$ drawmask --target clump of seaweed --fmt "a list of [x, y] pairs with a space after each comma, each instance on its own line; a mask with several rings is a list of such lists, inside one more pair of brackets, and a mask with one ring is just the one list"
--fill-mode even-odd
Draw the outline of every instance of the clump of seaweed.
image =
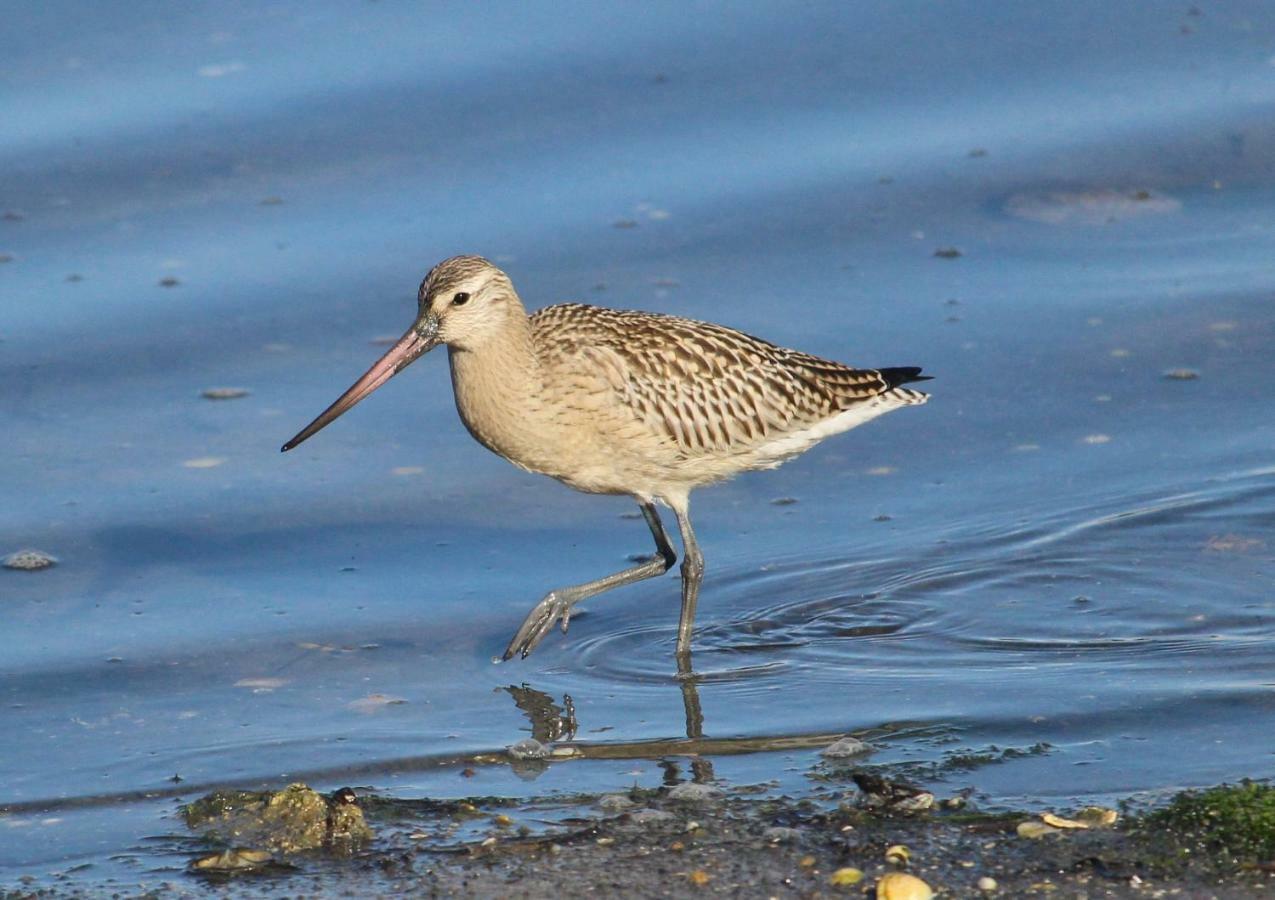
[[1146, 813], [1137, 829], [1145, 839], [1169, 842], [1183, 855], [1197, 855], [1201, 850], [1213, 856], [1213, 862], [1221, 866], [1263, 863], [1275, 860], [1275, 786], [1245, 780], [1237, 785], [1223, 785], [1200, 791], [1187, 791], [1176, 795], [1166, 807]]

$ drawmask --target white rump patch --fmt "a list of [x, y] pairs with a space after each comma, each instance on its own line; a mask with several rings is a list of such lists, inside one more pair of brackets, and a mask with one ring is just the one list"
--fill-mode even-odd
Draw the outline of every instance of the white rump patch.
[[755, 451], [760, 458], [772, 460], [775, 466], [828, 437], [852, 429], [899, 407], [924, 403], [929, 395], [909, 389], [899, 388], [874, 397], [804, 429], [787, 433], [758, 447]]

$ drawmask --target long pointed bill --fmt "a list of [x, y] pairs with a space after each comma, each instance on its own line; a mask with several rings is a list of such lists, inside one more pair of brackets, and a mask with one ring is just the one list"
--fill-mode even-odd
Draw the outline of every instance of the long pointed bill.
[[282, 446], [281, 451], [285, 452], [294, 448], [325, 427], [370, 394], [411, 363], [437, 345], [437, 323], [424, 320], [415, 325], [354, 384], [339, 398], [304, 429]]

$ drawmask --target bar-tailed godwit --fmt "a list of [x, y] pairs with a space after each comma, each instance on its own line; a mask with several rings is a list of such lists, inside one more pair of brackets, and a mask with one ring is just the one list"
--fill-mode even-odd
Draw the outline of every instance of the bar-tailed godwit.
[[508, 276], [482, 257], [457, 256], [437, 264], [420, 284], [418, 318], [402, 338], [332, 405], [281, 448], [287, 452], [316, 433], [430, 349], [447, 345], [456, 406], [464, 424], [477, 441], [522, 469], [550, 476], [583, 492], [627, 495], [636, 499], [656, 543], [654, 559], [589, 582], [552, 590], [532, 609], [504, 652], [504, 658], [529, 654], [559, 621], [565, 633], [575, 603], [608, 590], [665, 573], [677, 561], [655, 505], [657, 501], [674, 511], [683, 541], [682, 600], [677, 645], [678, 661], [687, 659], [704, 565], [689, 518], [689, 492], [745, 471], [774, 467], [825, 439], [899, 407], [924, 403], [929, 396], [901, 385], [926, 379], [916, 367], [859, 369], [787, 349], [723, 326], [668, 315], [573, 304], [554, 305], [528, 315]]

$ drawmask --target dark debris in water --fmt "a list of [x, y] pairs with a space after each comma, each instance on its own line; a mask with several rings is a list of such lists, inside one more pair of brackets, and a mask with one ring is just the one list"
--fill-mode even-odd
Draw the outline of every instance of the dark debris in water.
[[246, 388], [232, 387], [215, 387], [205, 389], [201, 392], [201, 396], [206, 399], [213, 400], [225, 400], [236, 399], [248, 396], [250, 392]]

